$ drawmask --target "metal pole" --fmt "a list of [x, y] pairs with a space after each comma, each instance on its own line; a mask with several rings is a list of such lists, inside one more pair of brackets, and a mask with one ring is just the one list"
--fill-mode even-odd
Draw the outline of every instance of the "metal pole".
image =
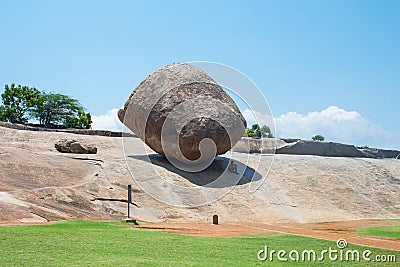
[[127, 200], [128, 204], [128, 219], [130, 219], [130, 203], [132, 202], [131, 195], [131, 185], [128, 185], [128, 200], [127, 198], [128, 202]]

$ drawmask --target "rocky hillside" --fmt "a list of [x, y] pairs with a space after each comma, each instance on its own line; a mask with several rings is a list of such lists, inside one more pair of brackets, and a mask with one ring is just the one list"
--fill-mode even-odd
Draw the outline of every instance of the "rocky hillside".
[[[62, 132], [32, 131], [19, 130], [0, 127], [0, 223], [27, 223], [71, 219], [122, 220], [126, 215], [126, 188], [129, 183], [133, 185], [133, 215], [140, 220], [182, 222], [189, 221], [208, 222], [213, 214], [218, 214], [221, 221], [248, 221], [273, 223], [286, 222], [315, 222], [377, 217], [382, 218], [400, 217], [400, 160], [351, 157], [328, 157], [280, 154], [273, 156], [233, 152], [239, 166], [257, 173], [257, 165], [261, 166], [258, 171], [268, 171], [272, 160], [274, 161], [267, 177], [258, 191], [250, 194], [247, 182], [225, 186], [231, 189], [225, 196], [214, 202], [199, 207], [181, 208], [169, 206], [156, 200], [141, 189], [136, 183], [127, 167], [122, 146], [122, 137], [82, 135]], [[153, 168], [173, 182], [194, 187], [201, 187], [202, 179], [209, 179], [214, 170], [206, 170], [199, 175], [177, 171], [162, 158], [151, 153], [154, 163], [143, 160], [146, 156], [134, 148], [144, 146], [139, 138], [129, 137], [134, 147], [128, 156], [135, 167], [134, 177], [144, 179], [153, 179]], [[73, 139], [98, 147], [98, 153], [93, 155], [66, 154], [58, 152], [53, 145], [61, 139]], [[156, 183], [153, 188], [157, 193], [171, 196], [181, 201], [205, 197], [201, 195], [182, 195], [170, 188]], [[223, 162], [228, 155], [224, 155], [218, 159]], [[282, 147], [286, 147], [287, 143], [281, 140]]]
[[358, 148], [353, 145], [342, 144], [331, 142], [309, 141], [297, 139], [288, 139], [270, 138], [264, 139], [242, 138], [233, 149], [233, 151], [244, 153], [271, 153], [282, 154], [305, 155], [311, 155], [327, 157], [348, 157], [371, 158], [382, 159], [387, 158], [400, 159], [400, 151], [396, 150], [390, 150], [371, 148]]

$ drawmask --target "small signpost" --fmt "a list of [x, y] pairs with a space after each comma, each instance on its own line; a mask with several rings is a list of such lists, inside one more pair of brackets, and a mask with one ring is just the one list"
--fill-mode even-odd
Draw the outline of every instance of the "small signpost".
[[131, 218], [130, 209], [130, 205], [132, 202], [132, 186], [130, 185], [128, 185], [128, 189], [127, 202], [127, 219], [126, 217], [125, 222], [131, 222], [135, 224], [137, 224], [136, 220], [135, 220]]
[[131, 185], [128, 185], [128, 194], [127, 198], [128, 206], [128, 219], [130, 219], [130, 203], [132, 202], [132, 198], [131, 193], [132, 189]]

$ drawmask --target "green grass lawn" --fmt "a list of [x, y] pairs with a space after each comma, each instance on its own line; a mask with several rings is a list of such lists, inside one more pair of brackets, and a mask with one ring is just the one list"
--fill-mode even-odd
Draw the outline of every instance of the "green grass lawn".
[[[357, 231], [358, 234], [364, 236], [371, 236], [387, 238], [395, 238], [400, 239], [400, 224], [396, 224], [398, 225], [386, 226], [378, 226], [363, 228], [358, 228]], [[394, 220], [397, 221], [399, 220]]]
[[[287, 235], [274, 234], [268, 235], [255, 235], [225, 238], [219, 237], [195, 237], [164, 233], [141, 229], [134, 229], [123, 223], [80, 221], [58, 222], [52, 225], [30, 226], [6, 226], [0, 227], [0, 266], [141, 266], [262, 266], [271, 265], [270, 261], [264, 262], [257, 260], [257, 252], [266, 245], [271, 249], [279, 250], [283, 249], [289, 251], [295, 249], [301, 251], [305, 249], [313, 249], [319, 252], [330, 247], [337, 249], [335, 242], [326, 241], [310, 238]], [[375, 254], [395, 255], [398, 263], [400, 260], [400, 252], [377, 249], [370, 249]], [[326, 259], [323, 265], [336, 266], [343, 266], [345, 262], [332, 262]], [[347, 249], [357, 249], [361, 251], [369, 248], [349, 245]], [[299, 262], [301, 266], [317, 265], [309, 262]], [[276, 259], [272, 263], [280, 266], [284, 264]], [[380, 264], [369, 263], [369, 266], [385, 266]], [[367, 262], [361, 262], [359, 266], [368, 266]], [[293, 265], [299, 265], [295, 262], [289, 262]]]

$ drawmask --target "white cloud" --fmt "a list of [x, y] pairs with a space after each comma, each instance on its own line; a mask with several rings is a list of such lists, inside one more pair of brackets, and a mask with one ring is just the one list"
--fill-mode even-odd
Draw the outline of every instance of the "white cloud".
[[109, 110], [106, 114], [100, 115], [92, 115], [92, 121], [93, 121], [92, 125], [92, 129], [103, 130], [118, 131], [122, 131], [123, 124], [119, 121], [118, 116], [118, 108], [116, 108]]
[[[365, 118], [359, 113], [355, 111], [347, 111], [336, 106], [331, 106], [321, 111], [316, 111], [305, 114], [300, 114], [296, 112], [289, 112], [278, 117], [274, 118], [276, 130], [276, 136], [281, 137], [290, 137], [295, 138], [308, 139], [317, 134], [325, 136], [328, 141], [333, 141], [358, 145], [367, 145], [372, 147], [393, 148], [400, 149], [400, 135], [386, 131], [379, 126], [371, 122]], [[242, 113], [250, 125], [254, 122], [254, 116], [251, 116], [251, 110], [246, 110]], [[262, 117], [259, 120], [263, 125], [265, 121], [269, 121], [269, 116], [260, 114], [256, 110], [257, 117]]]

